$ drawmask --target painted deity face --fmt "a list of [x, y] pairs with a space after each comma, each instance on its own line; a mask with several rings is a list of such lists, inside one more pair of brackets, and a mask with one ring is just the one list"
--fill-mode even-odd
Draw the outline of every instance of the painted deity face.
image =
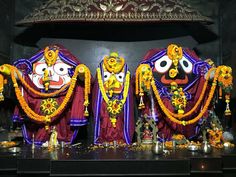
[[124, 64], [125, 60], [122, 58], [120, 56], [119, 58], [117, 53], [111, 53], [109, 57], [107, 55], [104, 59], [103, 68], [103, 73], [104, 87], [107, 93], [108, 92], [110, 96], [110, 98], [113, 94], [118, 94], [122, 92], [123, 88], [123, 84], [125, 79]]
[[193, 71], [194, 69], [194, 64], [197, 62], [192, 59], [190, 59], [187, 55], [183, 54], [183, 52], [182, 48], [175, 45], [168, 47], [166, 54], [162, 56], [155, 61], [154, 62], [153, 71], [153, 75], [155, 79], [163, 85], [166, 86], [170, 86], [170, 84], [174, 82], [180, 86], [186, 86], [186, 85], [191, 83], [195, 80], [196, 76]]
[[124, 79], [125, 78], [125, 74], [122, 70], [120, 73], [114, 74], [116, 73], [111, 73], [107, 71], [106, 70], [105, 68], [103, 75], [104, 79], [104, 87], [106, 91], [108, 91], [112, 90], [114, 92], [112, 93], [118, 94], [122, 92]]
[[46, 70], [48, 71], [49, 83], [49, 88], [52, 89], [59, 89], [66, 84], [69, 83], [71, 78], [68, 73], [68, 69], [72, 67], [64, 62], [58, 57], [57, 58], [56, 62], [54, 63], [50, 66], [45, 62], [45, 58], [43, 57], [42, 59], [34, 63], [33, 64], [33, 71], [29, 76], [36, 87], [40, 89], [44, 89], [43, 79], [45, 71]]
[[[158, 80], [164, 85], [168, 85], [172, 82], [174, 81], [179, 85], [184, 85], [188, 83], [193, 79], [192, 75], [193, 65], [194, 64], [185, 57], [183, 57], [180, 59], [176, 69], [175, 70], [175, 66], [173, 64], [172, 60], [169, 59], [168, 56], [164, 56], [155, 62], [153, 76]], [[172, 74], [173, 76], [173, 72], [176, 72], [176, 76], [175, 77], [171, 77]]]

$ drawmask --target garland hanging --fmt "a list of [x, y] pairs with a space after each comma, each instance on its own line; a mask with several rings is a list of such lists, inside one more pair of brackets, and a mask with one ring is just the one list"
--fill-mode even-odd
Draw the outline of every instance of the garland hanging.
[[[220, 66], [217, 68], [211, 68], [208, 72], [206, 78], [206, 80], [204, 84], [203, 89], [197, 102], [192, 109], [188, 112], [184, 114], [176, 114], [167, 109], [162, 101], [155, 83], [153, 76], [151, 80], [150, 80], [153, 91], [160, 107], [167, 117], [168, 118], [172, 121], [178, 124], [184, 125], [192, 124], [198, 121], [203, 115], [206, 112], [209, 105], [214, 95], [217, 84], [217, 80], [222, 77], [224, 78], [223, 81], [226, 80], [227, 84], [221, 84], [220, 87], [224, 86], [227, 88], [232, 87], [232, 78], [231, 74], [227, 75], [228, 73], [226, 68], [225, 67], [227, 66]], [[210, 76], [210, 75], [213, 70], [215, 70], [215, 73], [209, 95], [204, 106], [199, 115], [192, 119], [187, 121], [182, 120], [178, 120], [190, 115], [198, 108], [204, 97]], [[140, 97], [140, 102], [141, 104], [143, 93], [143, 89], [142, 87], [147, 85], [146, 83], [145, 85], [143, 79], [139, 78], [142, 73], [141, 69], [144, 65], [137, 68], [136, 73], [136, 94], [139, 94], [141, 98]], [[229, 103], [230, 97], [228, 93], [226, 96], [226, 102], [227, 104], [225, 114], [228, 115], [232, 114], [231, 113], [229, 109]], [[141, 84], [142, 86], [141, 88], [140, 86]], [[230, 66], [229, 69], [230, 71]], [[151, 89], [147, 90], [148, 91]]]
[[[81, 64], [78, 65], [75, 69], [74, 75], [72, 76], [71, 81], [71, 82], [67, 84], [60, 89], [54, 92], [50, 93], [42, 93], [35, 90], [28, 85], [25, 81], [16, 67], [6, 64], [2, 66], [10, 69], [10, 73], [13, 84], [17, 98], [23, 110], [29, 118], [38, 122], [46, 124], [46, 128], [48, 128], [49, 122], [50, 124], [52, 118], [56, 117], [64, 110], [70, 99], [74, 90], [76, 84], [77, 78], [80, 73], [84, 73], [85, 75], [85, 86], [84, 99], [85, 113], [84, 111], [85, 116], [88, 116], [88, 112], [87, 107], [89, 103], [88, 98], [88, 94], [90, 94], [90, 85], [91, 75], [89, 70], [85, 65]], [[61, 104], [52, 114], [44, 116], [36, 113], [31, 109], [22, 95], [22, 94], [17, 82], [16, 76], [19, 78], [24, 87], [31, 91], [35, 94], [42, 97], [46, 97], [49, 98], [55, 96], [59, 94], [69, 86], [65, 97]]]
[[99, 68], [97, 68], [97, 73], [99, 88], [101, 92], [103, 98], [107, 105], [107, 110], [109, 113], [111, 122], [114, 128], [115, 126], [116, 128], [116, 117], [122, 110], [127, 98], [129, 89], [130, 79], [130, 73], [128, 70], [125, 77], [125, 81], [123, 94], [123, 98], [121, 100], [117, 99], [109, 99], [106, 93], [103, 82], [101, 73], [101, 69]]
[[185, 125], [192, 124], [196, 122], [201, 118], [202, 118], [203, 115], [206, 111], [214, 95], [215, 90], [216, 86], [216, 84], [217, 83], [213, 82], [210, 93], [209, 92], [209, 96], [204, 106], [199, 115], [192, 119], [187, 121], [183, 120], [183, 121], [178, 120], [178, 119], [170, 114], [170, 112], [165, 106], [161, 99], [159, 94], [158, 89], [157, 89], [154, 81], [151, 82], [151, 83], [153, 90], [154, 93], [158, 102], [158, 103], [162, 110], [165, 114], [171, 121], [185, 126]]
[[191, 110], [184, 114], [176, 114], [168, 110], [171, 115], [179, 119], [185, 118], [186, 117], [190, 115], [198, 108], [204, 97], [204, 95], [206, 92], [207, 87], [209, 80], [211, 71], [215, 70], [215, 68], [211, 68], [208, 72], [207, 74], [205, 83], [204, 83], [202, 91], [196, 103], [192, 108]]
[[152, 73], [151, 67], [147, 64], [141, 64], [136, 70], [136, 80], [135, 84], [136, 84], [135, 94], [140, 96], [140, 102], [138, 108], [138, 109], [142, 109], [145, 108], [145, 105], [143, 101], [144, 92], [146, 91], [146, 92], [150, 90], [151, 87], [150, 82], [153, 76]]

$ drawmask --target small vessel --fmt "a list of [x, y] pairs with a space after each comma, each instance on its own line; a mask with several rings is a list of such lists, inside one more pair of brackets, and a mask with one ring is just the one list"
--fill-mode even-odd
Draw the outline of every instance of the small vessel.
[[162, 154], [163, 152], [163, 147], [162, 142], [161, 144], [158, 140], [157, 142], [153, 144], [152, 149], [152, 150], [154, 154]]
[[210, 153], [212, 150], [212, 148], [209, 142], [207, 141], [203, 141], [202, 144], [202, 148], [201, 146], [203, 153]]

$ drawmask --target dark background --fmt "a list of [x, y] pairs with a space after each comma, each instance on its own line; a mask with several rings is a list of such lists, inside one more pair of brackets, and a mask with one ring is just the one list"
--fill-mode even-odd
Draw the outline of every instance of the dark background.
[[[19, 21], [36, 7], [46, 0], [0, 0], [0, 64], [6, 63], [10, 63], [20, 58], [29, 58], [39, 50], [49, 44], [56, 43], [62, 44], [67, 48], [84, 63], [90, 68], [93, 75], [95, 75], [95, 70], [102, 57], [112, 51], [117, 51], [120, 55], [124, 56], [130, 68], [132, 75], [138, 63], [149, 49], [154, 48], [165, 47], [170, 43], [176, 43], [185, 47], [193, 48], [202, 59], [210, 58], [215, 61], [217, 65], [222, 64], [228, 65], [232, 67], [234, 77], [236, 70], [236, 39], [236, 25], [235, 21], [236, 15], [236, 1], [232, 0], [222, 1], [224, 0], [191, 0], [185, 1], [198, 10], [204, 15], [213, 19], [214, 23], [207, 26], [203, 26], [199, 24], [174, 23], [156, 24], [105, 24], [77, 24], [37, 26], [32, 28], [20, 27], [15, 26], [15, 22]], [[9, 86], [5, 91], [6, 99], [5, 103], [0, 103], [0, 126], [8, 129], [12, 125], [10, 118], [14, 105], [16, 102], [13, 92]], [[233, 112], [232, 121], [232, 129], [236, 130], [235, 120], [236, 94], [233, 90], [232, 100], [230, 105]]]

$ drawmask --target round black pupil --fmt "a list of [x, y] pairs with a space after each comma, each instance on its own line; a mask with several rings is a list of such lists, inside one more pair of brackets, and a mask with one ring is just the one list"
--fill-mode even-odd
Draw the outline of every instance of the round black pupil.
[[104, 75], [104, 78], [107, 78], [107, 75]]
[[190, 66], [189, 65], [187, 61], [183, 61], [183, 65], [186, 67]]
[[42, 71], [45, 71], [46, 68], [43, 68]]
[[122, 79], [122, 76], [119, 76], [120, 79]]
[[65, 69], [61, 68], [60, 67], [60, 71], [63, 71]]
[[166, 61], [162, 61], [160, 64], [161, 67], [165, 67], [167, 64], [167, 62]]

